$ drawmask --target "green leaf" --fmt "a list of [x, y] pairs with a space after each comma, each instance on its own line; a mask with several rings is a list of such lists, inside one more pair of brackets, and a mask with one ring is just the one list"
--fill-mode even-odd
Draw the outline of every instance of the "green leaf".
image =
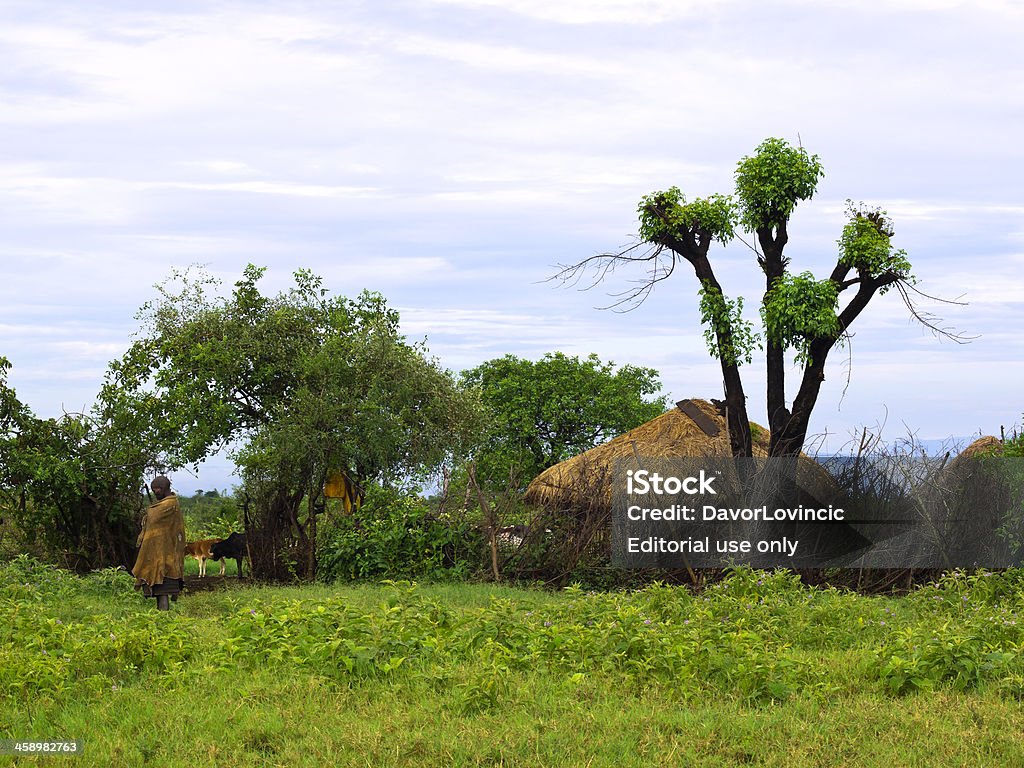
[[794, 148], [782, 139], [769, 138], [759, 145], [753, 156], [745, 157], [738, 163], [735, 175], [737, 196], [739, 200], [739, 220], [743, 227], [750, 231], [780, 226], [788, 220], [799, 201], [811, 199], [816, 191], [818, 180], [824, 176], [824, 171], [817, 155], [809, 155], [802, 147]]

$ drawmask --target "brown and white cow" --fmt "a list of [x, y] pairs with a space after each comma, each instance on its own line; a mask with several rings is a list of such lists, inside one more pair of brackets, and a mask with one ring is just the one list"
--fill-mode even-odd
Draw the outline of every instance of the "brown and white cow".
[[[207, 539], [186, 543], [185, 551], [185, 555], [195, 558], [199, 564], [199, 577], [205, 577], [206, 573], [206, 560], [212, 558], [212, 546], [222, 540], [220, 539]], [[222, 559], [220, 562], [220, 576], [224, 576], [225, 572], [225, 563]]]

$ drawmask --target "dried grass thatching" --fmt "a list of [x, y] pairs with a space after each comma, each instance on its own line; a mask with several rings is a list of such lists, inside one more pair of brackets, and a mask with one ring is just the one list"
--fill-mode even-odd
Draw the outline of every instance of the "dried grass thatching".
[[[525, 499], [528, 504], [565, 509], [594, 506], [611, 507], [611, 469], [615, 459], [639, 456], [671, 458], [730, 457], [731, 452], [726, 419], [715, 405], [706, 400], [691, 399], [655, 418], [610, 441], [547, 469], [532, 481], [526, 490]], [[756, 458], [768, 456], [769, 430], [752, 423], [753, 454]], [[683, 408], [689, 410], [693, 415], [684, 414]]]
[[993, 436], [984, 436], [975, 440], [953, 459], [927, 477], [918, 492], [919, 514], [929, 520], [929, 525], [947, 567], [977, 564], [998, 567], [1007, 565], [1009, 554], [1002, 548], [1006, 543], [992, 534], [1019, 518], [1020, 492], [1006, 472], [1007, 466], [1001, 458], [1004, 454], [1004, 442]]
[[927, 506], [933, 506], [940, 503], [944, 503], [943, 494], [961, 493], [964, 486], [979, 482], [983, 485], [991, 481], [988, 473], [981, 470], [982, 460], [986, 457], [1001, 457], [1003, 453], [1003, 441], [993, 436], [982, 436], [974, 441], [950, 461], [940, 468], [928, 482], [928, 487], [923, 495]]
[[984, 436], [977, 439], [968, 446], [958, 455], [954, 461], [958, 459], [966, 459], [984, 455], [993, 455], [998, 456], [1003, 454], [1003, 443], [999, 438], [992, 436]]
[[940, 468], [929, 482], [929, 492], [925, 494], [930, 505], [936, 503], [937, 495], [943, 489], [947, 492], [952, 488], [964, 482], [964, 478], [973, 474], [979, 463], [975, 460], [988, 456], [1003, 456], [1003, 443], [1000, 439], [993, 436], [982, 436], [974, 441], [950, 461]]
[[[541, 572], [554, 583], [565, 580], [579, 567], [601, 567], [608, 564], [610, 546], [613, 469], [617, 459], [730, 459], [732, 455], [726, 418], [717, 405], [704, 399], [679, 401], [676, 408], [606, 443], [547, 469], [531, 482], [525, 494], [525, 501], [538, 509], [532, 525], [538, 529], [557, 529], [560, 535], [550, 545], [541, 568], [529, 575], [536, 579]], [[797, 483], [800, 488], [822, 498], [837, 489], [834, 481], [823, 467], [805, 456], [797, 464]], [[770, 435], [764, 427], [751, 423], [752, 451], [755, 458], [767, 458]], [[695, 578], [691, 570], [688, 578]]]

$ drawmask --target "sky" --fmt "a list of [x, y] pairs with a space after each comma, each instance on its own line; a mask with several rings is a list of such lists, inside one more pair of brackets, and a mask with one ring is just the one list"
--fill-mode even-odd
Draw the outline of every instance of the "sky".
[[[89, 410], [109, 362], [125, 352], [139, 326], [135, 314], [172, 270], [199, 263], [230, 287], [248, 262], [267, 267], [265, 291], [285, 289], [295, 269], [310, 268], [341, 296], [380, 290], [401, 313], [403, 330], [454, 372], [509, 353], [534, 359], [552, 350], [656, 368], [671, 399], [722, 396], [720, 372], [703, 345], [693, 272], [680, 270], [631, 313], [597, 310], [642, 273], [623, 269], [589, 292], [548, 281], [559, 266], [633, 243], [640, 197], [676, 185], [690, 198], [733, 191], [735, 164], [767, 137], [780, 137], [819, 156], [826, 173], [813, 200], [800, 204], [789, 226], [792, 269], [826, 275], [834, 262], [847, 198], [887, 209], [923, 292], [961, 303], [920, 305], [972, 342], [963, 345], [936, 337], [914, 322], [895, 291], [874, 300], [856, 322], [850, 346], [833, 352], [810, 431], [838, 449], [866, 426], [893, 438], [961, 439], [1019, 425], [1024, 407], [1024, 144], [1023, 6], [1013, 0], [903, 0], [869, 3], [838, 0], [398, 0], [394, 2], [23, 2], [4, 0], [0, 10], [0, 353], [13, 363], [8, 382], [40, 417]], [[711, 253], [727, 295], [743, 295], [753, 320], [764, 283], [750, 250], [736, 243]], [[174, 476], [179, 491], [235, 484], [227, 458], [217, 456], [198, 472]], [[743, 369], [751, 419], [765, 423], [763, 357]]]

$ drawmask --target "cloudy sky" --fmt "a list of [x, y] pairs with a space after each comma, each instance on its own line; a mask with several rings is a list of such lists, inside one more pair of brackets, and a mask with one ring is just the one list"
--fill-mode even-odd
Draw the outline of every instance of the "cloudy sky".
[[[720, 396], [722, 384], [700, 338], [693, 275], [681, 271], [631, 314], [595, 310], [639, 274], [621, 271], [599, 289], [583, 292], [544, 283], [556, 266], [631, 243], [640, 196], [678, 184], [690, 197], [731, 191], [735, 162], [773, 135], [818, 153], [827, 171], [815, 199], [796, 210], [788, 249], [794, 268], [824, 275], [833, 262], [846, 198], [884, 206], [896, 221], [896, 244], [908, 251], [922, 290], [967, 304], [923, 306], [975, 341], [964, 346], [935, 338], [911, 322], [897, 294], [877, 299], [857, 322], [851, 352], [834, 352], [811, 430], [841, 445], [859, 427], [885, 424], [886, 436], [937, 439], [993, 432], [1019, 423], [1024, 405], [1024, 196], [1024, 66], [1020, 55], [1024, 10], [1015, 0], [902, 0], [872, 3], [808, 0], [413, 0], [390, 2], [22, 2], [6, 0], [0, 6], [0, 349], [13, 363], [10, 382], [39, 416], [87, 409], [109, 361], [124, 352], [137, 325], [134, 313], [172, 269], [199, 262], [230, 285], [249, 261], [267, 267], [266, 290], [286, 287], [295, 268], [312, 268], [339, 294], [378, 289], [402, 312], [404, 330], [455, 371], [507, 353], [534, 358], [552, 350], [656, 367], [672, 398]], [[756, 307], [760, 283], [751, 252], [739, 244], [713, 251], [725, 289]], [[231, 484], [226, 461], [213, 461], [198, 477], [178, 476], [184, 490]], [[752, 418], [764, 422], [763, 360], [746, 371]]]

